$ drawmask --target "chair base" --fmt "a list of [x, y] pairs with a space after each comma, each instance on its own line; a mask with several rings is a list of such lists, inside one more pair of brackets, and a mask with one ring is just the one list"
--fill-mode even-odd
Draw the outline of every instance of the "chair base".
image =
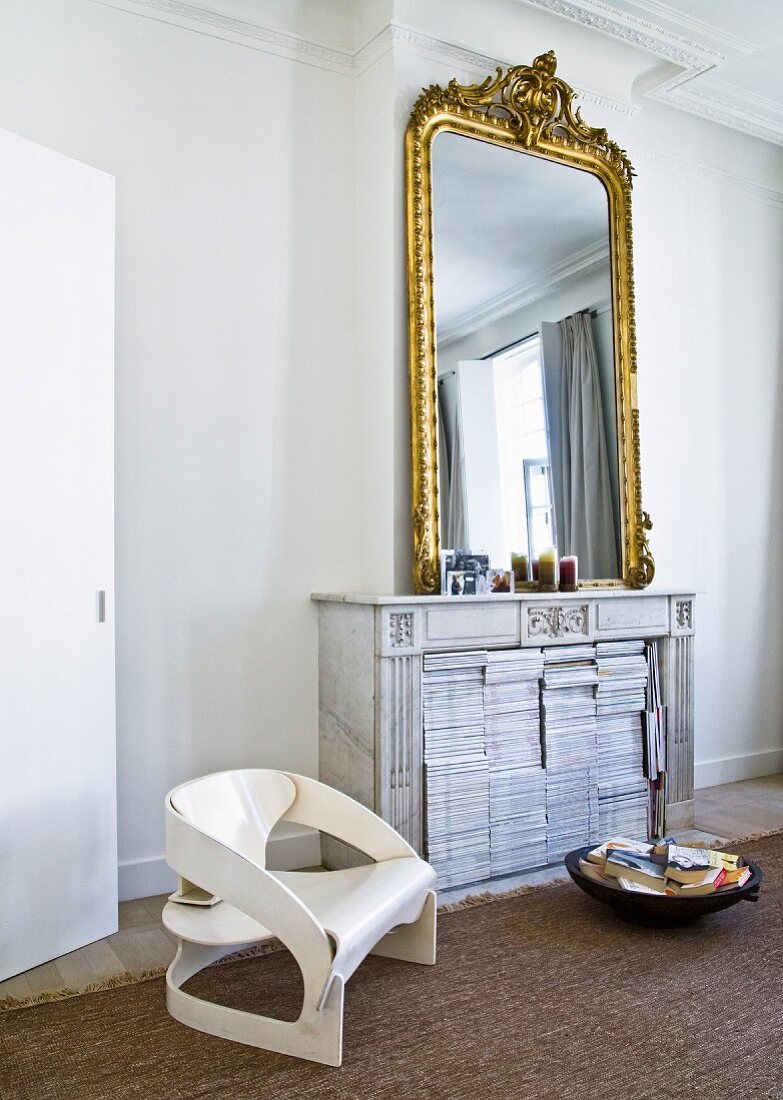
[[[209, 1002], [183, 991], [182, 985], [201, 970], [225, 956], [254, 945], [257, 941], [240, 944], [206, 945], [179, 938], [177, 954], [166, 972], [166, 1002], [169, 1013], [181, 1023], [208, 1034], [264, 1049], [336, 1067], [342, 1063], [342, 1033], [345, 979], [333, 970], [317, 1004], [305, 997], [305, 1003], [298, 1019], [293, 1022], [279, 1020]], [[436, 962], [436, 893], [429, 890], [419, 918], [411, 924], [402, 925], [382, 938], [372, 950], [372, 954], [430, 966]], [[318, 975], [303, 973], [305, 989], [318, 987]]]
[[335, 1067], [340, 1066], [342, 1059], [342, 1029], [344, 994], [344, 984], [340, 975], [335, 974], [320, 1010], [305, 1005], [298, 1019], [293, 1022], [279, 1020], [216, 1004], [196, 997], [182, 990], [181, 986], [196, 973], [226, 955], [242, 949], [242, 945], [227, 947], [211, 947], [180, 940], [177, 953], [166, 974], [166, 1002], [169, 1013], [181, 1023], [200, 1031], [237, 1042]]
[[410, 924], [401, 925], [383, 937], [370, 952], [371, 954], [424, 965], [435, 965], [436, 959], [437, 909], [435, 892], [429, 890], [421, 914], [417, 920]]

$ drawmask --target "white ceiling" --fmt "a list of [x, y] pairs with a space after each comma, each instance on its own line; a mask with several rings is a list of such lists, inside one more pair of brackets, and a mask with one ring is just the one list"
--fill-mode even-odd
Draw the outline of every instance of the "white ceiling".
[[650, 69], [637, 81], [636, 89], [641, 98], [650, 98], [783, 145], [783, 0], [652, 0], [527, 0], [520, 0], [530, 6], [543, 9], [640, 48], [652, 55]]

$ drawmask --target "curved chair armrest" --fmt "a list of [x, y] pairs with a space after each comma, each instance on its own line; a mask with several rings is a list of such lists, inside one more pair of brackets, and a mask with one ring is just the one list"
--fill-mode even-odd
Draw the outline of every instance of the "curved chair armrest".
[[[317, 1004], [330, 975], [333, 959], [332, 943], [321, 925], [309, 909], [283, 884], [261, 867], [184, 821], [170, 803], [167, 807], [166, 832], [166, 860], [178, 874], [219, 897], [260, 923], [284, 943], [297, 960], [305, 978], [305, 1000]], [[318, 974], [315, 984], [308, 989], [307, 974]]]
[[395, 858], [418, 857], [418, 853], [404, 840], [396, 830], [376, 814], [345, 794], [316, 780], [293, 773], [285, 773], [296, 786], [296, 798], [281, 819], [290, 821], [321, 830], [363, 852], [377, 862]]

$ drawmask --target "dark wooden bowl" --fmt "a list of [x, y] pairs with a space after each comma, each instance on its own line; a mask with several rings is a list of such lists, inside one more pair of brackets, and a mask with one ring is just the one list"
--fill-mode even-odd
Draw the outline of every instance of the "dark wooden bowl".
[[660, 926], [670, 926], [687, 924], [704, 916], [730, 907], [742, 900], [757, 901], [762, 878], [761, 868], [750, 861], [746, 861], [753, 873], [745, 885], [731, 891], [723, 891], [691, 898], [636, 893], [605, 885], [586, 876], [579, 867], [579, 858], [585, 859], [595, 845], [589, 845], [570, 852], [565, 856], [565, 865], [573, 881], [586, 893], [598, 901], [611, 907], [624, 919], [640, 924]]

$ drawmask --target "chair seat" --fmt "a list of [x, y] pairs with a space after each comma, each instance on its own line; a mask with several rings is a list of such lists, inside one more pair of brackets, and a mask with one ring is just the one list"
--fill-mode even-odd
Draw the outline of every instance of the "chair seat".
[[336, 943], [338, 948], [337, 969], [347, 979], [362, 959], [386, 933], [398, 925], [415, 922], [420, 915], [426, 892], [434, 887], [436, 874], [429, 864], [416, 857], [402, 857], [370, 865], [325, 872], [274, 872], [274, 876], [297, 896]]
[[[362, 945], [365, 952], [395, 925], [414, 921], [419, 915], [423, 893], [434, 885], [436, 875], [430, 865], [419, 859], [406, 857], [366, 866], [323, 872], [273, 872], [274, 876], [302, 901], [328, 934], [344, 949]], [[276, 938], [267, 928], [225, 901], [208, 908], [169, 901], [163, 909], [162, 918], [164, 927], [175, 936], [193, 943], [231, 946]]]

